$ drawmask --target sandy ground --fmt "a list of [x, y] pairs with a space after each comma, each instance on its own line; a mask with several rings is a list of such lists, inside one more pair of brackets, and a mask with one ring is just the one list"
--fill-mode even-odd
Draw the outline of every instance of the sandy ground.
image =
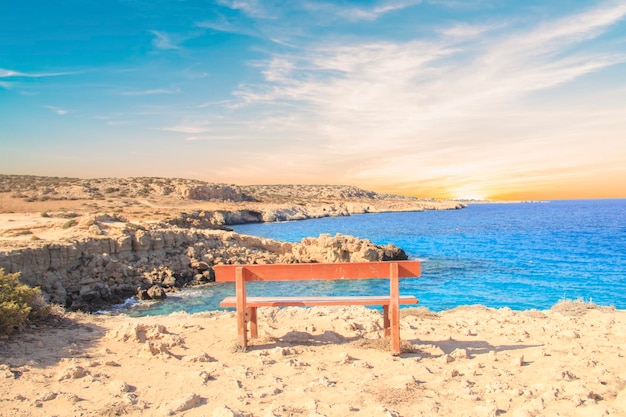
[[563, 302], [547, 311], [514, 312], [508, 309], [493, 310], [482, 307], [464, 307], [435, 314], [423, 308], [402, 310], [403, 355], [391, 356], [381, 335], [382, 317], [379, 312], [361, 307], [260, 309], [260, 336], [246, 353], [239, 350], [234, 343], [236, 328], [233, 312], [216, 312], [191, 315], [179, 313], [161, 317], [93, 316], [74, 313], [54, 318], [48, 323], [0, 340], [0, 416], [231, 416], [516, 416], [626, 416], [626, 313], [579, 302]]

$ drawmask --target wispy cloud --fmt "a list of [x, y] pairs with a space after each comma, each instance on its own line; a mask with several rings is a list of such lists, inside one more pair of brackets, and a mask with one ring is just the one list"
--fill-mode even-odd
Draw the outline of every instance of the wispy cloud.
[[470, 40], [491, 31], [504, 28], [506, 27], [506, 23], [499, 23], [488, 25], [476, 25], [465, 23], [461, 23], [439, 29], [439, 31], [443, 36], [449, 39]]
[[368, 7], [364, 6], [345, 6], [340, 4], [328, 2], [322, 2], [306, 1], [302, 3], [303, 8], [308, 11], [319, 13], [323, 13], [326, 17], [341, 18], [351, 21], [357, 21], [361, 20], [372, 21], [377, 19], [387, 13], [392, 12], [414, 6], [421, 3], [421, 0], [405, 0], [403, 1], [387, 1], [377, 2], [373, 5]]
[[[387, 13], [400, 10], [420, 4], [423, 0], [390, 0], [376, 1], [371, 5], [349, 5], [333, 2], [302, 0], [296, 0], [288, 2], [281, 2], [249, 0], [221, 0], [220, 4], [233, 10], [237, 10], [254, 19], [278, 20], [286, 14], [306, 12], [310, 17], [323, 17], [326, 21], [338, 19], [343, 19], [351, 21], [357, 21], [361, 20], [372, 21]], [[310, 16], [312, 12], [316, 16]]]
[[[545, 141], [546, 132], [557, 130], [574, 113], [545, 121], [539, 110], [528, 109], [523, 130], [513, 126], [523, 101], [533, 94], [575, 81], [584, 76], [626, 61], [626, 55], [612, 49], [611, 44], [590, 44], [626, 16], [626, 4], [613, 4], [526, 27], [517, 22], [487, 26], [454, 26], [440, 31], [439, 37], [428, 40], [401, 42], [375, 42], [319, 46], [298, 53], [276, 54], [258, 65], [264, 80], [262, 84], [244, 85], [235, 93], [242, 106], [271, 110], [276, 115], [303, 117], [308, 121], [308, 137], [315, 137], [318, 146], [327, 150], [325, 157], [330, 161], [359, 160], [360, 170], [343, 173], [350, 179], [408, 177], [397, 167], [411, 165], [420, 166], [407, 181], [447, 176], [452, 168], [435, 155], [441, 148], [454, 151], [449, 155], [472, 155], [479, 161], [504, 161], [491, 166], [491, 175], [502, 175], [509, 167], [508, 156], [513, 155], [531, 165], [538, 160], [533, 141]], [[476, 166], [464, 164], [463, 176], [479, 171]], [[570, 149], [581, 150], [578, 143]], [[564, 145], [554, 145], [554, 152]], [[380, 155], [402, 155], [384, 158]]]
[[156, 130], [170, 131], [174, 132], [191, 134], [195, 134], [207, 132], [208, 130], [205, 126], [191, 125], [178, 125], [176, 126], [157, 128]]
[[234, 0], [223, 0], [218, 3], [236, 13], [223, 13], [196, 23], [196, 26], [218, 31], [262, 38], [281, 45], [294, 46], [294, 42], [307, 37], [312, 33], [316, 32], [316, 27], [327, 27], [337, 21], [374, 21], [388, 13], [414, 6], [422, 2], [422, 0], [394, 0], [378, 1], [371, 5], [351, 5], [303, 0], [296, 0], [288, 2], [276, 1]]
[[153, 95], [172, 94], [176, 94], [180, 92], [180, 88], [175, 88], [173, 89], [153, 89], [134, 91], [127, 91], [120, 93], [120, 95], [127, 96], [146, 96]]
[[161, 31], [152, 30], [151, 32], [154, 36], [152, 42], [153, 46], [157, 48], [162, 50], [181, 49], [180, 43], [184, 40], [177, 37], [166, 33]]
[[78, 72], [23, 72], [12, 70], [0, 68], [0, 78], [8, 78], [12, 77], [19, 78], [33, 78], [52, 77], [70, 75], [78, 74]]
[[260, 2], [256, 0], [219, 0], [218, 3], [224, 6], [234, 10], [239, 10], [249, 16], [257, 18], [276, 18], [276, 14], [267, 13], [271, 6], [271, 2]]
[[63, 116], [69, 113], [68, 110], [63, 109], [55, 106], [43, 106], [58, 115]]
[[[528, 33], [527, 29], [498, 38], [480, 37], [468, 45], [458, 43], [459, 28], [446, 32], [441, 39], [428, 42], [414, 41], [403, 43], [386, 42], [323, 47], [307, 50], [307, 54], [277, 55], [264, 63], [261, 69], [266, 82], [265, 86], [245, 86], [236, 93], [247, 103], [294, 100], [332, 106], [336, 111], [340, 106], [347, 110], [364, 109], [371, 105], [372, 112], [386, 105], [396, 109], [394, 102], [435, 111], [429, 103], [442, 102], [448, 108], [454, 103], [472, 102], [476, 99], [484, 100], [489, 95], [499, 96], [505, 93], [511, 99], [524, 93], [570, 81], [590, 72], [626, 61], [626, 56], [602, 50], [584, 51], [584, 42], [626, 15], [626, 5], [607, 10], [595, 10], [561, 20], [556, 28], [546, 23]], [[478, 35], [487, 29], [466, 27], [463, 31]]]
[[249, 22], [244, 22], [235, 18], [221, 15], [209, 20], [204, 20], [196, 23], [197, 27], [214, 30], [219, 32], [232, 33], [242, 35], [257, 37], [262, 37], [261, 32]]

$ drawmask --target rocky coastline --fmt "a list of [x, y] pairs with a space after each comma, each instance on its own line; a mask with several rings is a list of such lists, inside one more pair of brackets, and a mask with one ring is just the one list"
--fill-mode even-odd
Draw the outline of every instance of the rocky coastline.
[[137, 295], [141, 298], [163, 298], [166, 292], [189, 286], [205, 284], [214, 281], [212, 266], [216, 264], [253, 263], [340, 262], [406, 259], [404, 251], [392, 245], [382, 246], [373, 244], [367, 240], [341, 235], [322, 235], [317, 238], [307, 238], [298, 243], [290, 243], [244, 235], [228, 231], [193, 229], [155, 229], [128, 231], [116, 236], [86, 238], [72, 243], [51, 243], [39, 247], [0, 251], [0, 267], [8, 273], [20, 272], [22, 283], [41, 288], [47, 300], [74, 310], [92, 311], [122, 302], [130, 296]]
[[101, 179], [83, 180], [77, 179], [0, 175], [0, 267], [7, 273], [20, 272], [23, 283], [41, 288], [47, 300], [73, 310], [93, 311], [119, 303], [134, 295], [143, 298], [164, 298], [169, 291], [213, 281], [213, 264], [250, 263], [341, 262], [407, 259], [403, 250], [392, 245], [381, 246], [356, 237], [323, 235], [304, 239], [296, 244], [234, 233], [228, 226], [247, 223], [303, 220], [314, 218], [393, 211], [420, 211], [464, 208], [462, 203], [373, 193], [353, 187], [331, 186], [241, 186], [205, 183], [191, 180], [153, 178]]

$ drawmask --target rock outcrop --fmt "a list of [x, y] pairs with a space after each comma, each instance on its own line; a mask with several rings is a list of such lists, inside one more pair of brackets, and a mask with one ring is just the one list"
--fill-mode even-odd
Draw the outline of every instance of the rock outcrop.
[[32, 201], [92, 199], [102, 199], [106, 197], [127, 197], [170, 196], [178, 199], [189, 200], [214, 200], [239, 202], [255, 200], [245, 193], [240, 186], [205, 182], [196, 180], [172, 178], [144, 177], [124, 178], [99, 178], [89, 179], [46, 177], [23, 175], [0, 175], [0, 192], [12, 192], [16, 196]]
[[160, 298], [164, 295], [155, 286], [168, 290], [214, 281], [212, 266], [216, 264], [249, 263], [275, 263], [363, 261], [375, 261], [406, 258], [405, 252], [391, 245], [378, 247], [367, 240], [341, 235], [334, 236], [322, 235], [318, 238], [307, 238], [298, 243], [288, 243], [221, 230], [165, 228], [154, 227], [146, 230], [127, 230], [116, 236], [100, 236], [87, 238], [69, 243], [44, 244], [38, 247], [0, 251], [0, 267], [9, 273], [20, 272], [22, 282], [32, 286], [39, 286], [48, 300], [70, 308], [91, 311], [122, 302], [127, 298], [137, 293], [149, 297]]
[[169, 224], [185, 228], [189, 227], [218, 229], [224, 226], [252, 223], [292, 221], [330, 217], [339, 217], [360, 214], [390, 212], [400, 212], [405, 211], [418, 212], [426, 210], [451, 210], [465, 208], [464, 204], [455, 201], [439, 202], [432, 204], [418, 200], [397, 202], [393, 205], [387, 200], [381, 204], [375, 201], [369, 202], [337, 202], [333, 203], [264, 205], [245, 209], [233, 210], [197, 210], [190, 213], [178, 213], [176, 217], [164, 221]]
[[207, 283], [214, 279], [212, 266], [224, 263], [266, 263], [375, 261], [407, 258], [403, 251], [393, 246], [377, 246], [366, 240], [345, 236], [323, 235], [317, 238], [307, 238], [298, 243], [288, 243], [233, 233], [227, 226], [237, 224], [299, 220], [370, 213], [457, 209], [464, 207], [464, 203], [376, 193], [352, 186], [334, 185], [247, 185], [220, 184], [188, 179], [146, 177], [81, 179], [0, 174], [0, 221], [0, 267], [9, 273], [19, 272], [25, 284], [41, 287], [48, 300], [75, 309], [92, 310], [118, 303], [133, 295], [143, 298], [162, 299], [168, 292], [184, 286]]

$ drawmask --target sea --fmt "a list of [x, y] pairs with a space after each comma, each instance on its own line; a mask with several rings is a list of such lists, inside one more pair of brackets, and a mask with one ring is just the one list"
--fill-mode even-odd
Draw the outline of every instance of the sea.
[[[626, 310], [626, 199], [604, 199], [512, 203], [470, 204], [466, 208], [457, 210], [367, 214], [287, 222], [248, 224], [234, 227], [236, 232], [296, 243], [306, 237], [316, 237], [321, 234], [357, 236], [381, 245], [391, 243], [403, 249], [409, 258], [422, 261], [422, 275], [417, 278], [405, 278], [400, 281], [400, 294], [417, 296], [420, 305], [434, 311], [441, 311], [463, 305], [481, 305], [492, 308], [509, 308], [513, 310], [548, 309], [562, 300], [578, 300]], [[219, 310], [219, 300], [228, 295], [234, 295], [233, 283], [215, 283], [203, 287], [180, 291], [159, 302], [133, 303], [118, 307], [117, 311], [136, 316], [168, 314], [175, 311], [195, 312]], [[360, 295], [375, 295], [388, 293], [388, 280], [353, 280], [333, 282], [314, 281], [310, 283], [252, 283], [248, 285], [249, 295]]]

